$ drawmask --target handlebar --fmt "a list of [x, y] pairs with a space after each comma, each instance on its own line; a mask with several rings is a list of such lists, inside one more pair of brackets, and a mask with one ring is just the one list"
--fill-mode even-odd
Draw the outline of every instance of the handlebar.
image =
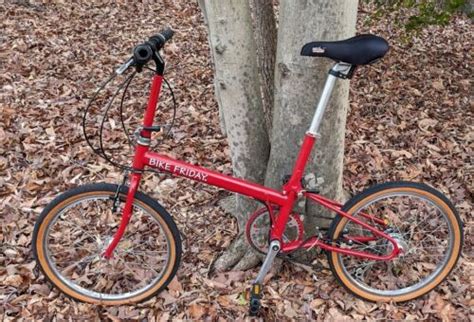
[[129, 67], [133, 65], [139, 68], [149, 62], [153, 57], [155, 53], [162, 49], [166, 42], [170, 40], [174, 36], [174, 32], [171, 28], [167, 28], [152, 36], [145, 42], [136, 46], [133, 50], [133, 56], [124, 64], [117, 69], [116, 72], [119, 75], [125, 72]]
[[150, 43], [154, 49], [158, 50], [159, 51], [164, 45], [164, 44], [172, 38], [174, 34], [174, 31], [170, 28], [166, 28], [159, 33], [149, 38], [148, 44], [149, 43]]

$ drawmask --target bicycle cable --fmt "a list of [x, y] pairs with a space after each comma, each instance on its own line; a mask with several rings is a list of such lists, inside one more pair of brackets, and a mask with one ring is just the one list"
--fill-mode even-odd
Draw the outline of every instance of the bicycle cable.
[[134, 76], [135, 76], [136, 72], [134, 72], [126, 78], [124, 82], [120, 84], [112, 97], [109, 102], [104, 113], [100, 124], [99, 133], [99, 139], [100, 153], [99, 155], [109, 163], [118, 168], [124, 171], [134, 171], [131, 167], [123, 165], [112, 160], [106, 153], [103, 143], [103, 132], [106, 118], [108, 120], [108, 113], [117, 95], [119, 94], [120, 90], [126, 86], [127, 88]]
[[126, 94], [128, 90], [128, 88], [131, 82], [131, 79], [125, 86], [122, 96], [119, 109], [120, 115], [120, 120], [123, 132], [125, 135], [127, 139], [130, 150], [131, 153], [134, 145], [132, 141], [130, 138], [130, 134], [125, 124], [123, 112], [123, 106]]
[[87, 135], [86, 128], [86, 124], [87, 116], [92, 105], [92, 104], [96, 99], [99, 94], [117, 75], [118, 74], [114, 73], [100, 86], [99, 87], [94, 94], [87, 105], [82, 118], [82, 128], [84, 137], [88, 146], [92, 149], [95, 154], [98, 154], [98, 150], [96, 150], [89, 139], [89, 136]]
[[[145, 169], [141, 170], [135, 169], [127, 165], [121, 164], [113, 160], [112, 157], [108, 156], [104, 147], [103, 137], [105, 122], [108, 118], [109, 111], [112, 106], [115, 99], [123, 88], [123, 93], [120, 102], [119, 112], [120, 114], [120, 121], [123, 132], [127, 138], [130, 149], [134, 146], [133, 142], [130, 138], [130, 134], [125, 124], [123, 106], [129, 86], [137, 73], [137, 71], [135, 71], [125, 79], [125, 81], [121, 83], [108, 103], [100, 124], [98, 136], [99, 140], [99, 148], [95, 148], [91, 140], [93, 138], [87, 134], [87, 128], [86, 123], [92, 104], [97, 98], [99, 94], [117, 75], [116, 73], [110, 76], [96, 91], [87, 105], [82, 118], [82, 126], [83, 134], [88, 145], [94, 153], [109, 163], [123, 171], [140, 172], [162, 173], [152, 169]], [[168, 137], [174, 125], [176, 118], [177, 104], [175, 96], [171, 86], [167, 79], [163, 77], [165, 83], [171, 94], [173, 105], [173, 112], [171, 124], [166, 125], [167, 130], [164, 136]], [[149, 69], [153, 71], [151, 68], [145, 67]]]

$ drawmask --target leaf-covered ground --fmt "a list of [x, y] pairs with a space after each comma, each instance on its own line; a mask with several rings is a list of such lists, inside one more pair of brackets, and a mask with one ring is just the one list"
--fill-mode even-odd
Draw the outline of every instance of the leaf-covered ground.
[[[47, 203], [59, 193], [81, 183], [99, 181], [117, 182], [121, 174], [97, 158], [83, 142], [80, 121], [86, 102], [100, 82], [121, 62], [129, 58], [131, 47], [167, 24], [177, 30], [174, 40], [165, 50], [169, 80], [173, 85], [179, 105], [177, 125], [172, 137], [159, 145], [160, 149], [183, 159], [229, 173], [231, 169], [226, 142], [219, 130], [217, 110], [212, 87], [212, 74], [205, 28], [197, 5], [184, 0], [136, 3], [91, 1], [72, 4], [61, 1], [44, 4], [39, 1], [16, 0], [1, 3], [0, 42], [0, 243], [0, 316], [2, 320], [17, 319], [144, 319], [150, 320], [218, 318], [223, 319], [243, 318], [248, 308], [238, 296], [250, 283], [257, 270], [216, 274], [210, 271], [211, 264], [237, 233], [237, 224], [216, 203], [226, 193], [185, 180], [148, 175], [142, 189], [155, 197], [169, 209], [183, 234], [184, 256], [177, 278], [165, 292], [141, 305], [118, 307], [100, 307], [76, 302], [59, 293], [38, 273], [32, 258], [30, 242], [35, 219]], [[357, 299], [338, 286], [329, 271], [313, 272], [285, 263], [279, 272], [273, 272], [267, 283], [263, 311], [266, 319], [419, 319], [472, 320], [473, 260], [472, 216], [473, 208], [473, 142], [474, 138], [472, 88], [472, 23], [467, 17], [457, 16], [446, 27], [429, 27], [418, 34], [406, 35], [391, 15], [371, 19], [367, 7], [359, 16], [358, 31], [378, 33], [389, 39], [392, 49], [381, 63], [360, 69], [351, 84], [351, 107], [348, 119], [346, 139], [345, 186], [352, 194], [375, 183], [400, 179], [426, 182], [447, 194], [454, 203], [466, 225], [464, 253], [456, 269], [442, 285], [425, 297], [405, 304], [374, 304]], [[144, 73], [131, 88], [132, 95], [125, 106], [129, 124], [136, 124], [145, 103], [149, 74]], [[108, 121], [107, 147], [127, 150], [124, 137], [116, 129], [118, 123]], [[164, 100], [162, 116], [169, 118], [172, 112], [169, 94]], [[96, 108], [94, 119], [96, 123], [99, 112]]]

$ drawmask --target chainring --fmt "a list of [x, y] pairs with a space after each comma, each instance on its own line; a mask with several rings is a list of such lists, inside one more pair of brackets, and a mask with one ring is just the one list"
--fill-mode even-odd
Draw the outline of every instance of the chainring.
[[[256, 250], [261, 253], [266, 254], [269, 246], [269, 241], [271, 217], [267, 208], [261, 208], [252, 214], [246, 224], [246, 237], [249, 244]], [[283, 243], [289, 243], [295, 241], [303, 241], [304, 231], [303, 224], [298, 214], [294, 213], [291, 213], [283, 234]], [[278, 210], [279, 209], [273, 208], [273, 216], [277, 218]]]

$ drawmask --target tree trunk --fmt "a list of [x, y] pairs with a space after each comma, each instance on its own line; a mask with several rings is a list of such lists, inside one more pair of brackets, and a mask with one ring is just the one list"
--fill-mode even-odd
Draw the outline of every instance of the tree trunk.
[[[281, 178], [291, 172], [304, 135], [309, 126], [320, 94], [332, 62], [321, 58], [300, 57], [300, 49], [306, 42], [318, 40], [338, 40], [354, 35], [358, 0], [303, 0], [299, 1], [281, 0], [276, 56], [272, 56], [272, 36], [264, 33], [271, 32], [275, 22], [270, 0], [251, 0], [254, 10], [255, 38], [253, 34], [249, 1], [233, 0], [225, 1], [199, 0], [208, 24], [211, 52], [215, 66], [215, 85], [217, 100], [223, 116], [231, 152], [234, 175], [260, 183], [264, 182], [269, 186], [279, 189], [282, 185]], [[313, 154], [307, 169], [311, 189], [317, 188], [326, 196], [338, 199], [342, 197], [342, 169], [345, 121], [348, 102], [348, 81], [342, 81], [337, 84], [320, 130], [321, 138], [317, 144], [318, 152]], [[235, 204], [226, 208], [237, 217], [241, 234], [213, 266], [218, 270], [231, 268], [244, 269], [256, 264], [259, 259], [246, 245], [242, 237], [245, 222], [254, 205], [242, 197], [237, 197]], [[309, 214], [305, 220], [306, 226], [313, 227], [317, 224], [314, 218], [314, 208], [310, 205], [304, 205], [301, 210]], [[263, 103], [267, 112], [272, 111], [271, 150], [266, 130]], [[274, 72], [271, 71], [272, 57], [276, 57]], [[272, 86], [270, 79], [275, 79]]]
[[[301, 47], [307, 42], [319, 40], [338, 40], [353, 36], [355, 29], [358, 0], [325, 0], [301, 1], [281, 0], [275, 75], [275, 95], [270, 159], [267, 167], [266, 184], [275, 188], [281, 188], [282, 175], [291, 174], [303, 137], [311, 122], [319, 96], [322, 91], [329, 68], [334, 63], [326, 59], [300, 56]], [[338, 81], [325, 114], [320, 131], [321, 137], [317, 142], [311, 158], [306, 169], [309, 189], [317, 189], [325, 196], [337, 199], [342, 199], [342, 174], [345, 124], [348, 105], [348, 81]], [[309, 214], [305, 218], [305, 227], [311, 228], [322, 223], [315, 221], [313, 206], [307, 204], [306, 209]]]
[[[234, 175], [258, 183], [263, 183], [264, 179], [269, 152], [269, 144], [268, 135], [264, 126], [264, 117], [258, 72], [255, 40], [253, 34], [250, 7], [248, 1], [234, 0], [222, 1], [202, 0], [200, 4], [203, 10], [208, 25], [210, 46], [215, 67], [215, 90], [219, 107], [223, 113], [225, 129], [230, 147]], [[243, 239], [244, 226], [248, 215], [256, 206], [247, 198], [238, 195], [233, 213], [236, 217], [239, 224], [240, 237], [236, 239], [227, 252], [216, 261], [214, 266], [218, 270], [227, 269], [236, 266], [240, 269], [244, 269], [255, 264], [258, 260]]]
[[271, 133], [272, 114], [274, 97], [274, 71], [276, 51], [277, 41], [277, 30], [274, 9], [272, 0], [250, 0], [253, 15], [254, 27], [254, 32], [257, 48], [257, 61], [259, 66], [262, 98], [265, 117], [265, 121], [267, 132]]
[[465, 3], [466, 4], [462, 7], [462, 11], [471, 17], [471, 21], [474, 17], [472, 15], [472, 14], [474, 11], [474, 0], [466, 0]]

